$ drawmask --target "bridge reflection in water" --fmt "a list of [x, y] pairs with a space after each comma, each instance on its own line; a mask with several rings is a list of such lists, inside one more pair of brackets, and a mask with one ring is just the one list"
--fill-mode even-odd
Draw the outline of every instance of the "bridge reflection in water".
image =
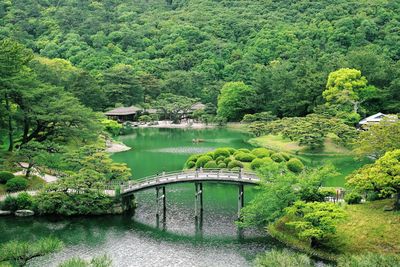
[[240, 211], [244, 205], [244, 185], [259, 185], [260, 179], [255, 173], [244, 171], [243, 169], [235, 171], [233, 170], [211, 169], [203, 169], [201, 168], [197, 170], [189, 170], [170, 172], [163, 172], [159, 174], [143, 178], [139, 180], [133, 180], [120, 184], [112, 184], [112, 186], [120, 186], [120, 193], [123, 199], [131, 199], [135, 193], [144, 190], [155, 188], [156, 192], [156, 206], [157, 228], [159, 225], [161, 212], [163, 217], [163, 225], [166, 221], [166, 186], [171, 184], [182, 183], [194, 183], [195, 187], [195, 215], [196, 229], [201, 231], [203, 218], [203, 182], [213, 182], [234, 184], [238, 184], [238, 219], [240, 215]]

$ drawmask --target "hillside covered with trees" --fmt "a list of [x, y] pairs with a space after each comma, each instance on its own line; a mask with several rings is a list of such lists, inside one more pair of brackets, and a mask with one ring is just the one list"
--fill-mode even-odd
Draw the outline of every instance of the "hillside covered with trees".
[[119, 104], [130, 105], [150, 101], [162, 93], [170, 93], [201, 99], [202, 102], [216, 105], [219, 92], [226, 82], [243, 82], [255, 90], [257, 97], [247, 112], [271, 111], [276, 116], [304, 116], [324, 101], [322, 96], [329, 73], [342, 68], [353, 68], [361, 71], [370, 84], [378, 89], [379, 93], [367, 100], [360, 111], [364, 115], [379, 111], [393, 113], [398, 111], [400, 100], [399, 49], [400, 3], [392, 0], [356, 1], [335, 0], [331, 1], [285, 1], [147, 0], [66, 1], [46, 0], [37, 1], [1, 0], [0, 5], [0, 38], [11, 37], [33, 50], [37, 57], [29, 64], [40, 73], [39, 78], [72, 92], [87, 106], [100, 111]]

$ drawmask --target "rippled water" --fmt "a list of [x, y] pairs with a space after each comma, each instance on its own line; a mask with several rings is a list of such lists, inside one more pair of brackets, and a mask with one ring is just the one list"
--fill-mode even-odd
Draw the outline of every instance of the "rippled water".
[[[51, 235], [59, 238], [67, 245], [61, 252], [31, 260], [28, 266], [56, 266], [61, 262], [74, 256], [86, 258], [106, 254], [112, 258], [114, 266], [250, 266], [256, 255], [280, 244], [267, 237], [264, 231], [252, 230], [240, 231], [235, 224], [237, 213], [237, 199], [238, 189], [236, 185], [208, 183], [203, 185], [204, 199], [204, 210], [202, 220], [195, 220], [194, 211], [194, 184], [171, 185], [166, 188], [167, 209], [166, 220], [156, 221], [155, 190], [149, 190], [136, 194], [138, 207], [134, 215], [58, 219], [54, 218], [0, 218], [1, 242], [15, 239], [32, 240]], [[182, 167], [186, 159], [190, 154], [208, 151], [217, 147], [230, 146], [238, 148], [250, 146], [245, 143], [246, 138], [244, 134], [225, 129], [203, 130], [159, 129], [139, 129], [135, 134], [120, 138], [128, 145], [134, 147], [131, 151], [115, 154], [114, 160], [127, 163], [133, 169], [133, 177], [137, 178], [163, 171], [176, 170]], [[255, 187], [245, 186], [245, 202], [250, 201], [255, 193]], [[193, 144], [191, 140], [195, 138], [205, 139], [205, 143]]]

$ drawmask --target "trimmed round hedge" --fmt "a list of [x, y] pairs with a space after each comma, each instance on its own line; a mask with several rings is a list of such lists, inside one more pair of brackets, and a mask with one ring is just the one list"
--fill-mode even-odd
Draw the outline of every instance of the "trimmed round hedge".
[[28, 180], [22, 177], [16, 177], [7, 181], [6, 186], [7, 191], [13, 192], [18, 191], [25, 190], [28, 186], [29, 183]]
[[232, 160], [231, 158], [226, 158], [225, 160], [224, 158], [224, 162], [227, 166]]
[[226, 157], [222, 156], [220, 156], [215, 159], [215, 160], [217, 163], [224, 162], [224, 161]]
[[242, 162], [252, 162], [256, 157], [256, 156], [250, 153], [240, 152], [235, 155], [235, 159]]
[[193, 161], [189, 161], [186, 163], [186, 167], [189, 169], [194, 168], [196, 165], [197, 164]]
[[216, 162], [214, 161], [211, 161], [207, 162], [204, 166], [204, 168], [209, 169], [213, 169], [218, 168], [218, 166]]
[[249, 153], [252, 152], [248, 149], [243, 148], [236, 150], [239, 152]]
[[202, 154], [193, 154], [195, 155], [191, 155], [187, 160], [187, 162], [191, 161], [196, 162], [198, 158], [202, 156]]
[[228, 167], [229, 169], [238, 168], [243, 168], [243, 163], [237, 160], [231, 160], [233, 161], [229, 162]]
[[231, 154], [229, 150], [225, 148], [216, 148], [218, 149], [214, 150], [214, 157], [216, 158], [221, 157], [221, 156], [225, 158], [230, 156], [230, 154]]
[[271, 155], [271, 159], [276, 162], [281, 163], [279, 162], [284, 162], [285, 160], [284, 156], [280, 153], [275, 153]]
[[204, 155], [204, 156], [199, 157], [196, 162], [196, 165], [195, 165], [197, 168], [204, 167], [204, 165], [208, 162], [213, 160], [213, 158], [208, 155]]
[[13, 179], [15, 177], [13, 173], [5, 171], [0, 171], [0, 183], [2, 184], [6, 184], [8, 180]]
[[295, 158], [291, 158], [286, 164], [288, 169], [293, 172], [295, 173], [299, 173], [304, 170], [304, 165], [299, 159]]
[[218, 168], [221, 168], [222, 169], [227, 167], [227, 165], [223, 162], [222, 162], [218, 164]]
[[264, 164], [264, 160], [260, 158], [256, 158], [251, 162], [250, 166], [252, 170], [255, 170], [259, 168]]
[[250, 152], [258, 158], [261, 158], [268, 157], [272, 154], [271, 153], [268, 149], [264, 148], [256, 148], [254, 149]]

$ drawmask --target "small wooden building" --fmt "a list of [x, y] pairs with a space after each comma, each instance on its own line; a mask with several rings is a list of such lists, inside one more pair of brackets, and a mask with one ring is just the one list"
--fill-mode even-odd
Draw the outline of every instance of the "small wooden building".
[[132, 107], [124, 107], [116, 108], [107, 112], [105, 112], [105, 114], [109, 119], [113, 119], [121, 122], [130, 121], [135, 121], [139, 114], [141, 113], [142, 109], [134, 106], [130, 106]]

